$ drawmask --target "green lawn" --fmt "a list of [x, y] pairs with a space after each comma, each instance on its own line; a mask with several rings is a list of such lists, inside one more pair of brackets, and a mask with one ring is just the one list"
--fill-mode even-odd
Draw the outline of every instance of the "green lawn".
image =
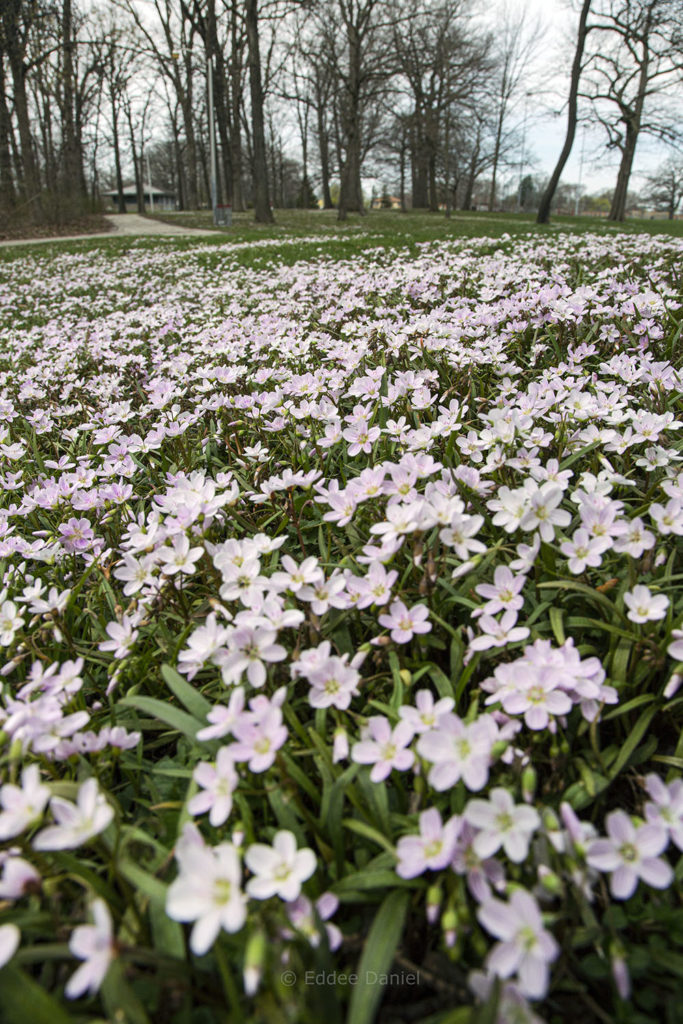
[[[683, 236], [683, 220], [628, 220], [622, 224], [614, 224], [601, 218], [583, 217], [555, 217], [550, 225], [538, 226], [531, 214], [472, 212], [454, 211], [449, 220], [443, 213], [383, 211], [371, 211], [365, 216], [351, 214], [346, 222], [337, 222], [336, 211], [299, 210], [276, 210], [274, 225], [255, 224], [252, 212], [235, 214], [232, 228], [215, 229], [215, 237], [131, 236], [86, 239], [78, 241], [46, 243], [29, 250], [35, 258], [50, 257], [59, 252], [85, 252], [95, 249], [105, 249], [116, 255], [131, 249], [164, 247], [182, 250], [200, 243], [205, 246], [272, 240], [274, 245], [236, 253], [238, 262], [245, 266], [259, 265], [277, 255], [279, 262], [289, 263], [323, 254], [345, 258], [370, 248], [409, 247], [414, 244], [445, 239], [483, 237], [495, 238], [532, 232], [541, 235], [556, 234], [560, 232], [609, 234], [616, 233], [641, 233]], [[153, 218], [186, 227], [211, 228], [211, 215], [209, 210], [166, 214]], [[27, 254], [27, 249], [18, 243], [0, 250], [0, 261], [8, 261]], [[313, 236], [329, 238], [329, 245], [322, 249], [319, 242], [308, 242], [303, 239]], [[286, 240], [291, 244], [281, 249], [281, 243]]]
[[[683, 218], [678, 221], [630, 219], [622, 224], [615, 224], [602, 218], [563, 216], [553, 217], [551, 226], [536, 225], [534, 214], [454, 211], [449, 220], [443, 213], [384, 211], [371, 211], [364, 217], [351, 213], [345, 223], [338, 222], [336, 211], [286, 209], [274, 211], [276, 224], [272, 225], [256, 225], [251, 212], [233, 214], [233, 227], [215, 229], [219, 234], [242, 240], [258, 237], [278, 237], [323, 232], [338, 237], [363, 231], [402, 241], [405, 235], [420, 240], [489, 235], [496, 237], [506, 232], [511, 233], [532, 230], [542, 233], [559, 230], [576, 232], [595, 231], [600, 233], [618, 231], [683, 236]], [[171, 224], [208, 229], [213, 227], [210, 210], [158, 214], [154, 218]]]

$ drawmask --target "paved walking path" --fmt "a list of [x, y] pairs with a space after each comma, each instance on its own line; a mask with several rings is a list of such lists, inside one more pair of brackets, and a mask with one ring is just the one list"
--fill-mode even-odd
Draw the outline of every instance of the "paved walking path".
[[113, 231], [106, 233], [98, 233], [32, 238], [13, 239], [0, 242], [1, 247], [78, 240], [84, 240], [104, 238], [108, 239], [121, 236], [151, 236], [155, 235], [172, 236], [183, 236], [216, 235], [215, 231], [209, 229], [193, 228], [187, 228], [149, 219], [134, 213], [106, 215], [106, 219], [113, 225]]

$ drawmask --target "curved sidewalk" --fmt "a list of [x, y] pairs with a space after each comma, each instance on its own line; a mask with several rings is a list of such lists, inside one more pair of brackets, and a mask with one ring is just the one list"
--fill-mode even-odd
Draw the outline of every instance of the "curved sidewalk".
[[217, 232], [209, 229], [189, 228], [173, 225], [154, 220], [132, 213], [106, 215], [106, 219], [114, 226], [112, 232], [14, 239], [0, 241], [0, 246], [4, 247], [56, 242], [97, 239], [103, 238], [108, 239], [124, 236], [133, 237], [162, 235], [167, 236], [215, 236]]

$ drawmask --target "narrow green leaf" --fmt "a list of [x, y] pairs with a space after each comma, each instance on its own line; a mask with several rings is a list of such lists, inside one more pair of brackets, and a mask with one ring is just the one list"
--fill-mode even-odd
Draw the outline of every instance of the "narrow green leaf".
[[652, 703], [657, 698], [652, 694], [640, 694], [640, 695], [625, 703], [616, 707], [608, 713], [600, 715], [600, 721], [604, 722], [621, 716], [643, 705]]
[[125, 1024], [150, 1024], [149, 1019], [144, 1007], [126, 980], [122, 965], [120, 960], [114, 960], [109, 969], [100, 990], [102, 1000], [110, 1020], [115, 1021], [125, 1021]]
[[42, 1024], [72, 1024], [71, 1017], [62, 1006], [25, 972], [13, 964], [9, 964], [0, 971], [0, 1018], [4, 1024]]
[[610, 779], [615, 778], [628, 763], [646, 732], [650, 723], [658, 708], [654, 707], [650, 708], [641, 715], [624, 743], [616, 760], [610, 771]]
[[[428, 665], [429, 677], [435, 684], [439, 697], [447, 697], [454, 698], [455, 694], [453, 683], [441, 668], [431, 662]], [[457, 642], [454, 637], [451, 647], [451, 651]], [[460, 657], [459, 662], [459, 668], [462, 669], [462, 661]]]
[[577, 581], [560, 579], [560, 580], [547, 581], [537, 584], [537, 589], [542, 590], [553, 589], [577, 592], [601, 607], [608, 613], [610, 619], [616, 616], [624, 620], [624, 615], [618, 611], [612, 601], [599, 591]]
[[554, 605], [549, 608], [549, 619], [553, 633], [558, 645], [562, 646], [565, 642], [566, 637], [565, 636], [563, 624], [563, 610]]
[[377, 830], [359, 819], [346, 818], [342, 820], [342, 825], [346, 828], [365, 838], [369, 839], [389, 852], [394, 854], [394, 848], [388, 839]]
[[211, 704], [182, 676], [171, 666], [164, 663], [161, 668], [161, 674], [168, 687], [190, 714], [201, 721], [205, 721], [208, 713], [211, 709]]
[[389, 971], [401, 938], [410, 897], [409, 892], [396, 889], [385, 898], [376, 915], [367, 937], [357, 970], [358, 980], [352, 992], [347, 1020], [347, 1024], [372, 1024], [383, 992], [383, 987], [380, 982], [380, 976]]
[[122, 705], [133, 707], [152, 717], [157, 719], [191, 739], [195, 739], [197, 731], [202, 727], [202, 723], [192, 716], [173, 706], [156, 699], [135, 694], [127, 696], [118, 702]]
[[162, 882], [131, 860], [127, 859], [118, 860], [117, 868], [120, 873], [139, 890], [142, 894], [161, 907], [165, 907], [167, 886]]
[[414, 887], [414, 882], [402, 879], [393, 871], [386, 869], [373, 871], [366, 870], [352, 873], [346, 876], [331, 887], [333, 892], [340, 894], [349, 890], [362, 891], [387, 888]]

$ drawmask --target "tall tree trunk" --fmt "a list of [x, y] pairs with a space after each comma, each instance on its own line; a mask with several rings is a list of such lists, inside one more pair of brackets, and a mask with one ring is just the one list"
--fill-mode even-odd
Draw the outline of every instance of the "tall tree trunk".
[[502, 132], [504, 120], [504, 108], [501, 102], [501, 106], [496, 124], [496, 131], [492, 161], [492, 172], [488, 203], [489, 211], [493, 211], [496, 204], [497, 180], [497, 173], [500, 157], [500, 153], [502, 137]]
[[477, 166], [479, 158], [481, 146], [480, 136], [482, 128], [478, 128], [475, 146], [471, 158], [467, 176], [463, 205], [463, 210], [470, 210], [472, 206], [473, 191], [477, 176]]
[[258, 30], [257, 0], [245, 0], [245, 18], [247, 33], [249, 63], [254, 165], [254, 207], [255, 221], [262, 223], [272, 223], [274, 219], [270, 204], [268, 188], [262, 87]]
[[0, 214], [5, 215], [15, 206], [16, 198], [12, 168], [12, 162], [10, 138], [11, 132], [11, 123], [5, 88], [5, 71], [2, 52], [0, 55]]
[[614, 194], [608, 219], [614, 221], [623, 221], [625, 217], [628, 187], [642, 119], [642, 114], [647, 90], [649, 70], [649, 57], [646, 43], [646, 47], [640, 67], [638, 91], [633, 110], [624, 111], [624, 118], [626, 129], [623, 150]]
[[360, 153], [361, 143], [357, 122], [353, 119], [348, 122], [346, 134], [346, 150], [344, 163], [342, 168], [338, 220], [345, 220], [348, 212], [355, 211], [362, 215], [366, 213], [363, 201], [361, 181], [361, 160]]
[[230, 67], [231, 88], [230, 92], [232, 129], [230, 139], [230, 152], [232, 175], [232, 198], [233, 210], [243, 212], [246, 208], [244, 197], [242, 180], [243, 170], [242, 140], [240, 127], [242, 104], [242, 41], [239, 36], [237, 22], [237, 5], [233, 4], [231, 14], [231, 44]]
[[438, 212], [438, 194], [436, 176], [436, 154], [432, 151], [429, 156], [428, 168], [429, 190], [429, 208], [430, 212]]
[[323, 199], [323, 209], [332, 209], [334, 205], [332, 200], [330, 187], [329, 139], [324, 122], [324, 112], [322, 104], [316, 104], [317, 128], [318, 142], [321, 170], [321, 175]]
[[346, 25], [349, 54], [349, 68], [346, 95], [343, 99], [342, 116], [342, 125], [344, 130], [345, 156], [341, 174], [338, 220], [345, 220], [349, 211], [356, 211], [364, 216], [366, 212], [363, 201], [361, 177], [361, 127], [360, 118], [361, 44], [358, 28], [351, 20]]
[[[221, 160], [217, 162], [222, 172], [217, 174], [217, 203], [232, 198], [233, 172], [231, 154], [231, 140], [234, 133], [234, 126], [231, 122], [230, 110], [228, 105], [226, 93], [226, 72], [224, 56], [220, 48], [216, 37], [215, 41], [213, 78], [214, 84], [214, 104], [216, 121], [220, 143], [220, 150]], [[225, 184], [225, 188], [221, 188], [221, 179]], [[230, 191], [230, 195], [225, 194]]]
[[193, 114], [191, 106], [191, 96], [184, 92], [181, 107], [186, 143], [186, 165], [184, 179], [186, 186], [186, 194], [184, 198], [183, 208], [198, 209], [199, 203], [198, 197], [197, 150]]
[[549, 224], [552, 201], [561, 176], [572, 149], [576, 131], [578, 99], [578, 92], [581, 73], [581, 67], [588, 29], [587, 22], [591, 6], [591, 0], [583, 0], [580, 16], [575, 53], [572, 67], [569, 98], [568, 103], [567, 126], [565, 141], [558, 161], [540, 202], [536, 221], [540, 224]]
[[428, 191], [428, 177], [429, 157], [425, 145], [421, 114], [416, 107], [413, 117], [411, 145], [412, 199], [412, 209], [427, 209], [429, 204]]
[[39, 221], [42, 216], [42, 207], [40, 197], [40, 178], [33, 143], [26, 86], [26, 71], [23, 46], [19, 31], [20, 0], [3, 0], [2, 14], [6, 52], [9, 61], [13, 85], [14, 109], [19, 135], [22, 171], [22, 188], [29, 218], [34, 221]]
[[114, 152], [118, 210], [119, 214], [124, 214], [127, 212], [124, 194], [121, 165], [120, 145], [118, 127], [118, 111], [113, 91], [110, 97], [112, 122], [112, 131]]
[[138, 214], [145, 214], [144, 168], [142, 166], [142, 150], [138, 158], [134, 131], [131, 108], [129, 104], [126, 108], [126, 115], [129, 131], [129, 136], [134, 172], [134, 177], [136, 189], [137, 207]]
[[35, 105], [38, 115], [40, 134], [42, 138], [43, 150], [43, 167], [44, 179], [47, 190], [53, 193], [55, 197], [58, 192], [57, 171], [57, 161], [54, 148], [52, 132], [52, 118], [51, 114], [52, 104], [52, 99], [47, 92], [43, 92], [42, 105], [38, 96], [34, 96]]
[[81, 190], [84, 177], [82, 155], [79, 149], [74, 117], [75, 98], [73, 52], [74, 44], [71, 0], [62, 0], [62, 49], [63, 57], [62, 92], [63, 181], [62, 187], [69, 209], [66, 216], [73, 216], [81, 212], [83, 196]]
[[623, 221], [625, 217], [628, 186], [634, 158], [638, 135], [637, 127], [629, 121], [626, 126], [624, 145], [615, 190], [613, 196], [610, 210], [607, 219], [613, 221]]

